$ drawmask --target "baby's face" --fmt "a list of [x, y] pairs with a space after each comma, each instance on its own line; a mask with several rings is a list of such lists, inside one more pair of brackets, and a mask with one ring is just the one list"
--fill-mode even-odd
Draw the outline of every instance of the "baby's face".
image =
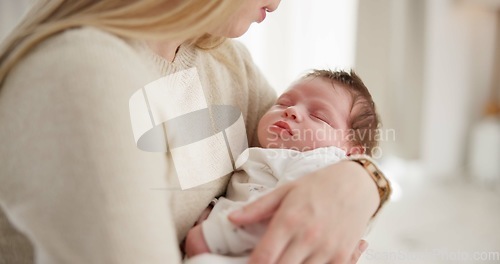
[[352, 102], [352, 98], [345, 88], [336, 83], [334, 87], [331, 81], [323, 78], [317, 78], [309, 77], [300, 80], [292, 85], [284, 94], [279, 97], [275, 104], [264, 115], [261, 119], [258, 126], [258, 136], [261, 146], [267, 148], [279, 148], [294, 149], [300, 151], [305, 151], [321, 147], [334, 146], [347, 150], [349, 145], [347, 135], [348, 130], [347, 121], [351, 112]]

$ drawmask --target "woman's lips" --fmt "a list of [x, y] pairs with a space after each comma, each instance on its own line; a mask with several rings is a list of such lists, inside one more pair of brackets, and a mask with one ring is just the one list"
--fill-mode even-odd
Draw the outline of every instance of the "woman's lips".
[[267, 9], [263, 8], [261, 10], [261, 15], [258, 21], [256, 22], [259, 23], [260, 23], [265, 20], [266, 16], [266, 10]]
[[292, 130], [288, 124], [286, 122], [282, 121], [279, 121], [275, 123], [271, 126], [271, 129], [279, 130], [277, 131], [280, 132], [284, 130], [288, 132], [288, 134], [292, 136], [293, 135]]

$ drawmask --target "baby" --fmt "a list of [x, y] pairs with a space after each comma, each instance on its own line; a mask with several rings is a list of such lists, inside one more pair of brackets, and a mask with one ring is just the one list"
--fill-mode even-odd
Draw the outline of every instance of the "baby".
[[237, 170], [232, 177], [225, 197], [221, 197], [216, 203], [208, 208], [200, 218], [201, 223], [194, 226], [187, 235], [185, 250], [188, 257], [204, 253], [234, 256], [248, 255], [256, 245], [267, 227], [267, 222], [249, 226], [235, 226], [227, 218], [229, 213], [240, 208], [264, 193], [281, 185], [341, 160], [352, 154], [365, 154], [370, 155], [377, 143], [376, 139], [379, 123], [372, 98], [368, 90], [359, 77], [353, 72], [321, 70], [315, 70], [293, 83], [290, 87], [262, 117], [258, 126], [258, 137], [261, 148], [249, 148], [240, 155], [236, 161]]

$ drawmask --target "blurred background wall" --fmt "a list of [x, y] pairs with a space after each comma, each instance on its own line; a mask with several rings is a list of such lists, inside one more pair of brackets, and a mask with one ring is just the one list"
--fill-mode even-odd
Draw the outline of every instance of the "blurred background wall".
[[[280, 94], [294, 79], [312, 68], [355, 69], [372, 92], [383, 122], [382, 150], [380, 160], [385, 172], [392, 179], [395, 191], [392, 200], [381, 215], [372, 231], [367, 237], [371, 245], [360, 263], [499, 263], [500, 259], [473, 259], [473, 253], [500, 253], [500, 187], [500, 124], [498, 111], [487, 103], [500, 103], [500, 0], [282, 0], [279, 10], [269, 15], [262, 25], [253, 25], [248, 33], [239, 39], [247, 45], [255, 60], [272, 85]], [[25, 11], [30, 0], [0, 1], [0, 39], [4, 37]], [[469, 259], [448, 257], [458, 252], [468, 255]], [[436, 253], [424, 261], [418, 259], [430, 252]], [[418, 260], [410, 260], [411, 253]], [[391, 253], [400, 258], [391, 259]]]

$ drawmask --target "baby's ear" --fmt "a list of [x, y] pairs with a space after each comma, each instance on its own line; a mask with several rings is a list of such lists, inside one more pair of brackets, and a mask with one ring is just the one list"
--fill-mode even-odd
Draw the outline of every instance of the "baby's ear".
[[347, 149], [349, 150], [346, 151], [346, 155], [349, 156], [353, 155], [354, 154], [365, 154], [365, 148], [361, 147], [363, 146], [357, 145], [355, 146], [353, 146]]

